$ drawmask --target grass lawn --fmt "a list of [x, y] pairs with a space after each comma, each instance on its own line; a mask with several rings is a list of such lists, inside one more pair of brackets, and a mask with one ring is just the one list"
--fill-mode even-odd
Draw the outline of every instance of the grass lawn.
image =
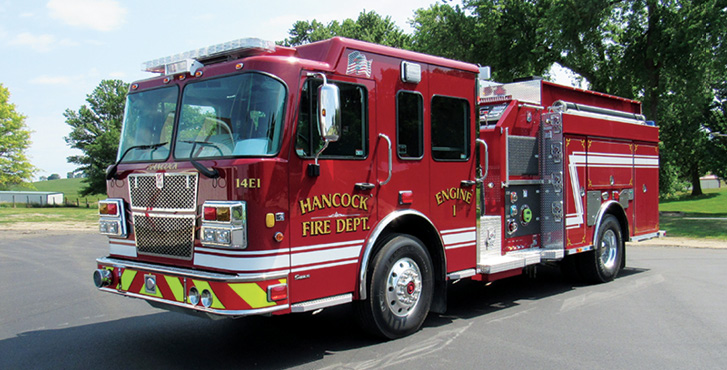
[[660, 228], [667, 231], [667, 236], [720, 239], [727, 240], [727, 186], [719, 189], [705, 189], [703, 195], [694, 197], [686, 193], [673, 200], [661, 201], [659, 208], [661, 212], [681, 212], [685, 216], [665, 215], [660, 216]]
[[660, 202], [659, 210], [662, 212], [684, 212], [687, 216], [708, 217], [727, 217], [727, 187], [723, 187], [719, 189], [705, 189], [702, 196], [693, 197], [687, 193], [680, 196], [674, 200], [665, 200]]
[[707, 218], [676, 217], [670, 216], [660, 216], [660, 228], [666, 231], [666, 237], [673, 237], [704, 238], [714, 239], [718, 239], [727, 241], [727, 218], [716, 218], [711, 219]]
[[98, 222], [98, 209], [95, 205], [90, 208], [80, 207], [60, 207], [38, 208], [30, 208], [20, 207], [14, 208], [4, 205], [0, 209], [0, 227], [11, 223], [20, 222]]

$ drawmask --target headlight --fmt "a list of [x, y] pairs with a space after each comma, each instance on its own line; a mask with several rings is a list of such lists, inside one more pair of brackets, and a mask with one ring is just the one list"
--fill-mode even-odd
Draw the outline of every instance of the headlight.
[[99, 232], [104, 235], [119, 237], [124, 238], [127, 236], [126, 216], [123, 199], [112, 198], [101, 201], [98, 202], [100, 220], [99, 218]]
[[243, 201], [208, 201], [203, 204], [202, 211], [202, 225], [200, 233], [201, 242], [205, 246], [245, 249], [247, 245], [246, 203]]

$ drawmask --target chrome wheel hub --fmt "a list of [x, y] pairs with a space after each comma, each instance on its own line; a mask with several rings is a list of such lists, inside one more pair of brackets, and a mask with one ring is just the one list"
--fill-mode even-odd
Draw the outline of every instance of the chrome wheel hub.
[[409, 258], [402, 258], [395, 263], [389, 271], [386, 283], [386, 302], [388, 307], [393, 314], [397, 316], [407, 316], [418, 303], [422, 291], [421, 272], [416, 262]]
[[616, 235], [613, 230], [609, 229], [604, 233], [599, 249], [601, 263], [608, 269], [612, 269], [616, 262], [617, 253], [618, 249], [618, 243]]

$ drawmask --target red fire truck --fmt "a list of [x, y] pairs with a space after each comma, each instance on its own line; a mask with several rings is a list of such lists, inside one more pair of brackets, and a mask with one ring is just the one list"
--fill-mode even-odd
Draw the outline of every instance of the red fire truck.
[[241, 39], [145, 63], [142, 68], [161, 75], [130, 85], [117, 160], [107, 171], [108, 199], [99, 202], [100, 232], [108, 236], [109, 256], [98, 259], [93, 281], [103, 291], [145, 300], [155, 307], [219, 317], [295, 313], [352, 303], [365, 329], [390, 339], [417, 331], [429, 312], [445, 312], [448, 282], [466, 278], [489, 282], [523, 273], [525, 269], [544, 263], [560, 263], [568, 273], [593, 283], [611, 281], [625, 264], [625, 242], [658, 236], [658, 129], [641, 115], [640, 102], [534, 79], [505, 84], [481, 82], [475, 65], [343, 38], [335, 38], [293, 48], [283, 47], [257, 39]]

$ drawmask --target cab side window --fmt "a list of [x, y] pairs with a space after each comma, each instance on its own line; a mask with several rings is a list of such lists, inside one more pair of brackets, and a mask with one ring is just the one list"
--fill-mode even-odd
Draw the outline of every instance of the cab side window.
[[469, 104], [467, 100], [459, 98], [440, 96], [433, 96], [431, 104], [431, 134], [432, 156], [435, 160], [448, 161], [460, 161], [467, 160], [469, 155], [469, 132], [468, 128], [469, 116]]
[[408, 91], [400, 91], [397, 95], [397, 153], [400, 158], [405, 159], [421, 159], [423, 156], [423, 100], [421, 94]]
[[[367, 92], [363, 86], [330, 81], [339, 87], [340, 93], [342, 124], [340, 136], [338, 141], [329, 143], [325, 151], [321, 154], [320, 158], [335, 158], [354, 159], [365, 158], [368, 152], [367, 127]], [[323, 147], [323, 142], [320, 137], [318, 130], [317, 104], [318, 100], [318, 87], [322, 84], [321, 80], [310, 79], [304, 84], [301, 94], [296, 141], [296, 153], [301, 157], [307, 158], [312, 157]]]

